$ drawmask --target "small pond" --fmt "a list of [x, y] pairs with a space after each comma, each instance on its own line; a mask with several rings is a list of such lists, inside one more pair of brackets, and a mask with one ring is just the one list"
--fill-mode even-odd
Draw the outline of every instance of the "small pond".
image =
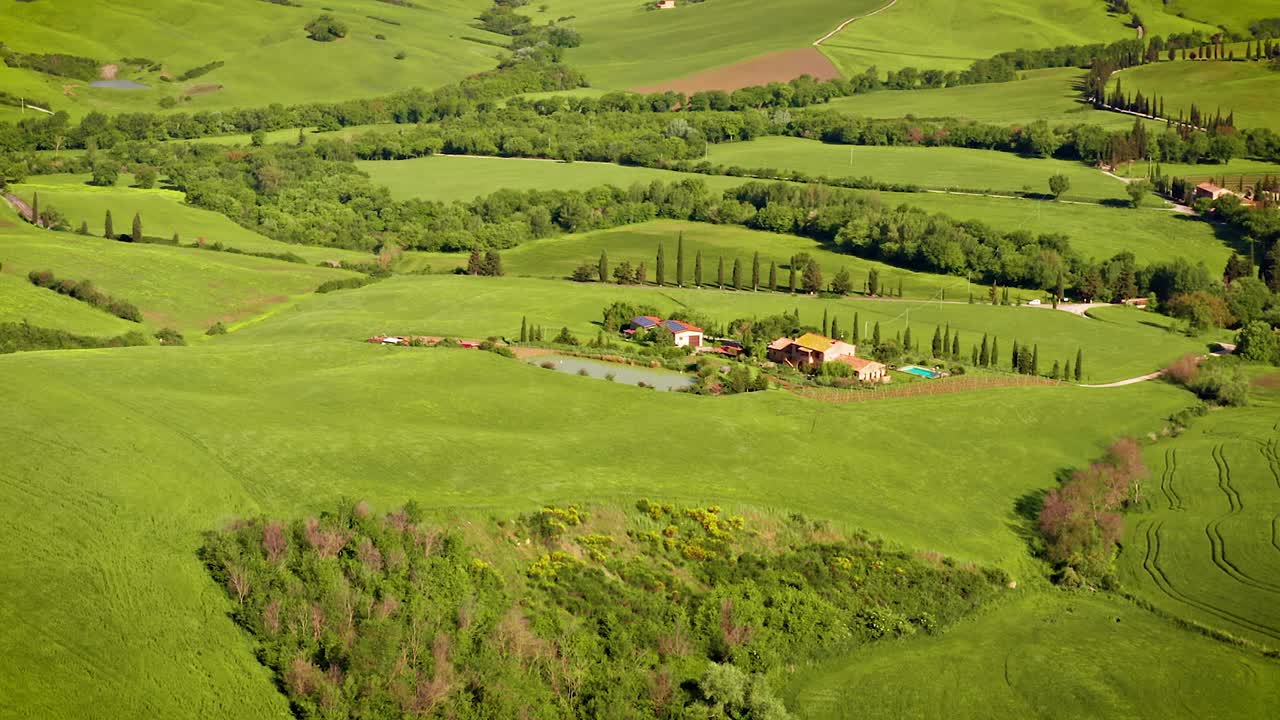
[[668, 391], [688, 387], [694, 384], [695, 380], [690, 376], [669, 370], [625, 365], [573, 357], [552, 355], [533, 358], [528, 362], [540, 366], [547, 361], [555, 363], [554, 371], [579, 375], [585, 370], [587, 376], [604, 380], [608, 374], [613, 374], [615, 382], [632, 385], [636, 385], [642, 382], [663, 391]]
[[122, 80], [100, 80], [91, 82], [89, 86], [97, 88], [104, 88], [124, 90], [130, 90], [149, 89], [149, 86], [130, 80], [124, 79]]

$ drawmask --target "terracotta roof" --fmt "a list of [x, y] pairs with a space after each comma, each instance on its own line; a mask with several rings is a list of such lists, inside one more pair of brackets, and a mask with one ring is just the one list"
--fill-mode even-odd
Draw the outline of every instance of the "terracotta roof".
[[884, 365], [878, 362], [864, 358], [859, 358], [851, 356], [842, 356], [836, 360], [848, 365], [859, 371], [870, 368], [878, 367], [883, 369]]
[[824, 352], [831, 348], [837, 341], [815, 333], [806, 333], [795, 340], [796, 344], [806, 348], [819, 351]]
[[786, 348], [795, 342], [793, 339], [784, 337], [777, 339], [768, 345], [768, 349], [773, 350], [781, 350]]
[[1212, 183], [1208, 182], [1204, 182], [1197, 185], [1197, 188], [1212, 192], [1216, 192], [1224, 189]]
[[674, 333], [693, 332], [703, 333], [703, 329], [678, 320], [667, 320], [661, 324]]

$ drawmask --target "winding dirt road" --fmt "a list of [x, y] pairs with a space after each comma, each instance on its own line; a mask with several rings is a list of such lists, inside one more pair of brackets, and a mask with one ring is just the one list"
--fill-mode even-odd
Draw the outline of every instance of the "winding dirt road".
[[833, 30], [822, 37], [813, 42], [813, 46], [818, 46], [833, 36], [837, 34], [850, 24], [858, 20], [873, 16], [890, 8], [896, 4], [898, 0], [891, 0], [887, 4], [873, 11], [846, 20]]

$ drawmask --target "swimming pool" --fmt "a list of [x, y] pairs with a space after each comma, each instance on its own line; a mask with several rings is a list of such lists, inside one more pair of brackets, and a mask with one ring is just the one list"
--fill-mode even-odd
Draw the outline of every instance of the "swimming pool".
[[900, 371], [908, 373], [929, 379], [934, 379], [941, 376], [939, 374], [921, 367], [913, 365], [899, 368]]

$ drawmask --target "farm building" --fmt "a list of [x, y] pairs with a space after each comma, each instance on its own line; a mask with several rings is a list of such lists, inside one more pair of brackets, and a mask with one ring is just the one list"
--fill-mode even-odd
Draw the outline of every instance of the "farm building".
[[639, 316], [631, 320], [628, 328], [623, 331], [626, 335], [633, 336], [639, 332], [645, 332], [660, 328], [670, 331], [674, 339], [674, 345], [678, 347], [687, 346], [697, 348], [702, 347], [704, 334], [703, 329], [678, 320], [665, 320], [651, 316]]
[[655, 4], [656, 9], [673, 9], [677, 6], [675, 0], [659, 0]]
[[780, 338], [769, 345], [767, 351], [768, 359], [777, 363], [790, 365], [797, 368], [815, 366], [844, 357], [852, 357], [856, 355], [856, 346], [814, 333], [807, 333], [797, 338]]
[[1194, 196], [1196, 199], [1205, 198], [1212, 200], [1216, 200], [1225, 195], [1236, 195], [1237, 193], [1209, 182], [1204, 182], [1197, 185], [1194, 190]]
[[854, 370], [856, 378], [863, 382], [887, 382], [888, 378], [885, 365], [872, 360], [849, 355], [840, 357], [835, 361], [848, 365]]

